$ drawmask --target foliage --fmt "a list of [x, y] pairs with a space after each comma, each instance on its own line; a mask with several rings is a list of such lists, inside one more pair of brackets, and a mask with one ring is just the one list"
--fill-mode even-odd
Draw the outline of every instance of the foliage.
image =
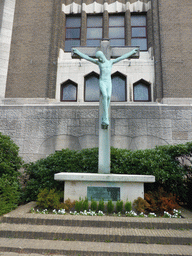
[[122, 213], [123, 211], [123, 201], [119, 201], [119, 199], [116, 203], [116, 210], [119, 214], [119, 212]]
[[75, 201], [75, 211], [79, 212], [85, 210], [83, 208], [83, 204], [84, 200], [80, 198], [80, 200], [79, 201]]
[[91, 200], [91, 210], [93, 211], [97, 211], [97, 201], [96, 201], [92, 199]]
[[22, 164], [22, 160], [20, 156], [19, 158], [19, 147], [11, 140], [9, 136], [3, 135], [0, 132], [0, 177], [2, 177], [4, 173], [12, 177], [15, 176], [17, 177], [19, 175], [18, 170], [21, 168]]
[[0, 176], [0, 215], [7, 213], [15, 209], [17, 206], [19, 202], [21, 193], [20, 186], [16, 177], [11, 177], [8, 175], [3, 174], [1, 178]]
[[179, 207], [179, 206], [177, 202], [178, 200], [175, 195], [171, 194], [173, 193], [168, 193], [163, 190], [163, 188], [159, 188], [158, 191], [156, 191], [145, 193], [145, 199], [148, 203], [149, 205], [146, 209], [149, 211], [163, 215], [164, 211], [169, 212], [170, 214], [174, 214], [173, 213], [174, 208], [176, 211]]
[[[185, 144], [159, 146], [152, 149], [140, 150], [132, 151], [124, 149], [111, 148], [111, 173], [120, 174], [126, 174], [155, 175], [156, 183], [145, 184], [146, 191], [154, 190], [157, 187], [162, 187], [169, 193], [171, 192], [177, 196], [180, 195], [180, 200], [184, 202], [188, 202], [189, 198], [190, 183], [192, 175], [191, 168], [188, 164], [188, 167], [180, 162], [184, 157], [188, 156], [190, 162], [190, 157], [192, 153], [192, 141]], [[67, 172], [98, 173], [98, 148], [86, 149], [79, 151], [64, 149], [36, 162], [25, 165], [26, 172], [29, 177], [24, 195], [25, 195], [25, 201], [36, 200], [39, 190], [44, 188], [53, 189], [59, 191], [63, 191], [63, 182], [54, 181], [54, 173]]]
[[82, 204], [83, 210], [84, 210], [88, 211], [89, 207], [88, 198], [85, 198], [84, 202], [83, 200], [83, 206]]
[[104, 202], [103, 198], [102, 200], [101, 198], [99, 201], [98, 207], [98, 211], [102, 211], [103, 212], [105, 207]]
[[21, 192], [19, 180], [19, 176], [20, 176], [19, 170], [21, 167], [23, 162], [22, 161], [21, 157], [19, 155], [19, 147], [11, 140], [9, 136], [3, 135], [0, 132], [0, 215], [4, 214], [16, 208], [20, 200]]
[[133, 205], [135, 208], [137, 212], [141, 213], [145, 212], [146, 208], [150, 207], [149, 206], [149, 203], [148, 205], [147, 201], [140, 197], [138, 197], [135, 201], [134, 199]]
[[75, 205], [75, 201], [70, 201], [72, 200], [68, 199], [64, 201], [66, 202], [63, 203], [63, 207], [61, 202], [61, 208], [67, 210], [65, 211], [69, 211], [73, 209]]
[[26, 182], [26, 187], [24, 193], [24, 197], [25, 201], [29, 201], [36, 200], [38, 194], [40, 190], [45, 188], [49, 189], [54, 189], [58, 191], [63, 191], [63, 182], [55, 181], [54, 178], [54, 173], [65, 172], [97, 172], [98, 165], [98, 161], [97, 157], [98, 153], [98, 149], [92, 148], [94, 149], [84, 149], [80, 151], [71, 150], [67, 149], [63, 149], [62, 151], [58, 151], [53, 154], [49, 155], [47, 158], [38, 160], [34, 163], [25, 164], [24, 166], [27, 177], [28, 175], [28, 179]]
[[124, 208], [125, 206], [125, 212], [130, 212], [132, 209], [132, 203], [128, 201], [126, 201]]
[[37, 206], [41, 209], [59, 209], [60, 207], [60, 197], [58, 193], [56, 193], [54, 189], [49, 190], [46, 188], [42, 190], [41, 190], [39, 194], [38, 193], [37, 202]]
[[114, 210], [114, 205], [112, 201], [113, 200], [109, 200], [107, 204], [107, 211], [108, 213], [112, 213]]

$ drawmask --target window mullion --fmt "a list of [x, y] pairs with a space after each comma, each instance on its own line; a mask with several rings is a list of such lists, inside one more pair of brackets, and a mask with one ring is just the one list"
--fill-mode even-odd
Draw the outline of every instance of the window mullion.
[[109, 15], [108, 11], [105, 10], [103, 14], [103, 37], [104, 39], [108, 39], [109, 37]]
[[82, 11], [81, 16], [81, 40], [80, 38], [81, 42], [81, 46], [86, 46], [87, 30], [87, 15], [85, 11]]
[[130, 46], [131, 44], [131, 15], [130, 10], [126, 10], [125, 15], [125, 44], [126, 46]]

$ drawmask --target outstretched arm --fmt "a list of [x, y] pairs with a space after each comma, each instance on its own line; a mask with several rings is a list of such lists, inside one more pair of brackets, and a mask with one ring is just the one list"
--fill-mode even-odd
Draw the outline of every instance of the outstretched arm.
[[72, 48], [72, 51], [80, 57], [87, 60], [88, 61], [89, 61], [95, 64], [98, 64], [98, 60], [92, 58], [87, 55], [82, 53], [78, 50], [76, 48]]
[[130, 52], [123, 55], [113, 60], [112, 59], [112, 64], [116, 63], [122, 60], [130, 57], [136, 53], [138, 53], [136, 52], [140, 49], [138, 48], [136, 48]]

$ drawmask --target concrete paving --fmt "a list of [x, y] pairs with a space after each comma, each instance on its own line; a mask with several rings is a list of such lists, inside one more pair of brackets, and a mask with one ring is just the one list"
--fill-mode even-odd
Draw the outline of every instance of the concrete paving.
[[[182, 216], [185, 218], [179, 219], [151, 218], [133, 218], [105, 216], [92, 216], [52, 215], [30, 214], [30, 209], [35, 206], [35, 201], [23, 206], [21, 206], [14, 211], [3, 216], [0, 226], [0, 234], [5, 235], [0, 237], [0, 256], [34, 256], [47, 255], [58, 256], [62, 255], [69, 256], [123, 256], [143, 256], [151, 255], [155, 256], [166, 255], [192, 255], [192, 234], [191, 230], [192, 224], [192, 212], [182, 208]], [[15, 238], [19, 234], [22, 238]], [[116, 236], [113, 242], [110, 239]], [[65, 236], [69, 233], [69, 239]], [[125, 236], [127, 240], [122, 240]], [[170, 243], [174, 240], [174, 245]], [[79, 242], [80, 235], [82, 238]], [[183, 241], [182, 245], [178, 244]], [[30, 237], [26, 237], [27, 233]], [[44, 234], [47, 238], [43, 238]], [[77, 241], [72, 241], [74, 239]]]

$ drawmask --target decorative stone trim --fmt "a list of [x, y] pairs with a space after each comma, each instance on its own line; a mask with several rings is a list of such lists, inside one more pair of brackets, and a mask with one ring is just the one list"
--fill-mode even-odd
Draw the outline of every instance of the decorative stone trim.
[[151, 1], [150, 1], [147, 3], [141, 2], [143, 1], [138, 1], [133, 3], [127, 2], [126, 4], [116, 1], [116, 2], [109, 4], [105, 2], [104, 5], [96, 2], [89, 4], [88, 5], [84, 3], [81, 5], [74, 3], [74, 2], [68, 5], [62, 4], [62, 11], [66, 14], [74, 13], [73, 14], [81, 13], [81, 11], [85, 11], [87, 13], [101, 13], [105, 11], [107, 11], [110, 13], [120, 12], [124, 12], [128, 10], [130, 10], [130, 12], [146, 12], [151, 9]]

